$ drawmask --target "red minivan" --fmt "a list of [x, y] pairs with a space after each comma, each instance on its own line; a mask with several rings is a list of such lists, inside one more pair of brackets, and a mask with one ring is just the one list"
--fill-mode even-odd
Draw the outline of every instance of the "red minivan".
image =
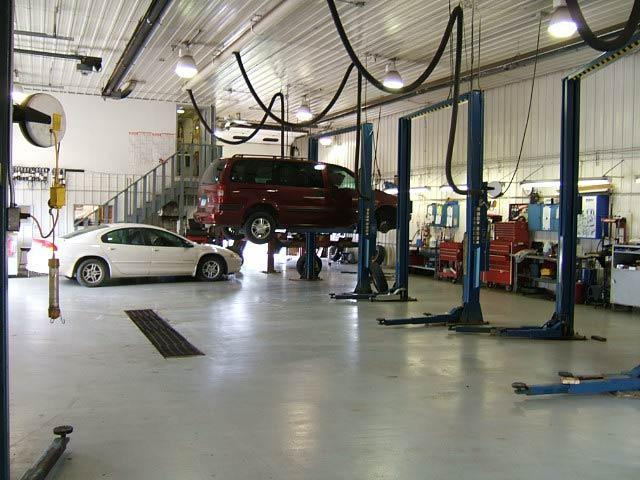
[[[193, 219], [204, 225], [224, 227], [228, 230], [241, 231], [253, 243], [267, 243], [275, 234], [276, 227], [291, 231], [310, 227], [324, 229], [356, 227], [357, 219], [357, 208], [358, 198], [355, 187], [355, 175], [349, 170], [338, 165], [311, 162], [303, 159], [238, 155], [213, 161], [203, 174], [198, 192], [199, 204]], [[378, 231], [385, 233], [396, 227], [396, 197], [377, 190], [375, 194], [375, 215]]]

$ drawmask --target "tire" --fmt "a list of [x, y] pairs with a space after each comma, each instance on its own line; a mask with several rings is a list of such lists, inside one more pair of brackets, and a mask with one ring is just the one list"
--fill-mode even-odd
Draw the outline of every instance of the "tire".
[[225, 261], [221, 257], [208, 255], [201, 259], [198, 265], [196, 274], [198, 279], [202, 281], [216, 281], [221, 279], [225, 275], [227, 267]]
[[248, 216], [244, 224], [244, 230], [246, 238], [253, 243], [258, 244], [263, 244], [267, 243], [275, 236], [276, 222], [273, 216], [265, 211], [261, 210], [252, 213]]
[[108, 266], [104, 260], [97, 258], [91, 258], [83, 261], [77, 266], [75, 277], [79, 284], [86, 287], [91, 288], [99, 287], [103, 285], [108, 281], [110, 276]]
[[[301, 255], [298, 259], [296, 263], [296, 269], [301, 277], [306, 277], [306, 255]], [[322, 261], [316, 254], [314, 263], [315, 269], [315, 277], [319, 274], [322, 268]]]
[[223, 227], [222, 231], [225, 238], [225, 239], [230, 240], [241, 240], [244, 238], [244, 234], [236, 228], [230, 227]]
[[331, 261], [338, 262], [342, 257], [343, 253], [343, 249], [338, 247], [332, 246], [333, 247], [329, 247], [329, 250], [328, 255]]
[[385, 247], [381, 245], [377, 245], [375, 254], [372, 260], [379, 265], [383, 265], [385, 262], [387, 257], [387, 253]]
[[376, 213], [376, 217], [377, 231], [381, 233], [387, 233], [391, 230], [396, 229], [396, 210], [392, 208], [386, 208], [384, 209], [379, 209]]
[[383, 294], [388, 292], [389, 288], [388, 283], [384, 274], [379, 264], [372, 262], [370, 265], [370, 271], [373, 284], [376, 289], [378, 293]]

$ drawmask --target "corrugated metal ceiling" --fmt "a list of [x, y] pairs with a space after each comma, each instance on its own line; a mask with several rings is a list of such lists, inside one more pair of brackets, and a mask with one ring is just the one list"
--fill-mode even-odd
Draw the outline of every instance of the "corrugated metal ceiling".
[[[227, 45], [244, 32], [249, 31], [241, 51], [252, 81], [265, 101], [280, 88], [289, 95], [289, 109], [292, 113], [304, 94], [308, 94], [314, 111], [321, 109], [332, 96], [349, 61], [339, 39], [324, 0], [174, 0], [148, 44], [127, 76], [139, 81], [131, 97], [185, 103], [184, 81], [174, 74], [178, 43], [192, 42], [191, 50], [201, 70]], [[16, 36], [15, 47], [103, 57], [103, 72], [84, 76], [76, 71], [74, 61], [16, 54], [15, 67], [26, 87], [35, 90], [57, 90], [94, 95], [99, 95], [139, 20], [149, 5], [150, 0], [16, 0], [16, 29], [73, 37], [73, 41]], [[412, 80], [425, 68], [439, 41], [448, 17], [449, 2], [444, 0], [366, 0], [363, 7], [350, 2], [337, 2], [344, 24], [357, 51], [377, 76], [383, 76], [386, 59], [397, 56], [399, 68], [406, 82]], [[471, 59], [471, 21], [473, 15], [473, 50], [476, 63], [479, 55], [482, 65], [504, 60], [535, 49], [539, 10], [551, 8], [551, 0], [475, 0], [475, 11], [472, 16], [472, 0], [465, 0], [465, 51], [463, 55], [463, 69], [468, 69]], [[194, 91], [202, 105], [215, 102], [219, 116], [241, 113], [243, 117], [255, 120], [263, 116], [248, 93], [232, 56], [220, 63], [214, 61], [213, 74], [196, 85]], [[601, 29], [625, 21], [633, 2], [629, 0], [585, 0], [580, 3], [593, 29]], [[584, 48], [569, 55], [558, 56], [541, 64], [539, 73], [555, 71], [579, 64], [595, 56], [596, 52]], [[288, 4], [292, 7], [285, 20], [267, 29], [250, 30], [253, 23], [281, 4]], [[384, 107], [382, 115], [409, 110], [432, 99], [442, 98], [443, 91]], [[508, 83], [530, 75], [530, 69], [526, 68], [495, 75], [480, 82], [485, 87]], [[338, 112], [355, 104], [355, 79], [354, 75], [334, 109]], [[448, 51], [430, 80], [448, 77], [451, 68]], [[550, 46], [554, 42], [543, 30], [540, 46]], [[370, 86], [366, 92], [369, 100], [383, 95]]]

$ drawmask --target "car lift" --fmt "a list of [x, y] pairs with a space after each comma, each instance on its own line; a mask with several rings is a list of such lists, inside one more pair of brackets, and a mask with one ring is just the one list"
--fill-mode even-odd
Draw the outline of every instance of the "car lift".
[[[572, 215], [562, 216], [563, 209], [563, 195], [572, 188], [577, 196], [580, 112], [580, 88], [582, 78], [607, 65], [640, 46], [640, 34], [635, 34], [627, 45], [618, 50], [604, 53], [597, 58], [563, 80], [562, 137], [561, 159], [562, 163], [561, 174], [565, 173], [565, 164], [570, 164], [573, 176], [568, 178], [571, 183], [567, 186], [566, 179], [561, 177], [562, 187], [560, 200], [561, 228], [565, 221], [564, 217], [570, 217], [567, 221], [575, 222], [577, 209], [573, 208]], [[514, 393], [529, 395], [564, 394], [589, 394], [640, 391], [640, 364], [629, 371], [616, 374], [592, 375], [581, 376], [566, 372], [558, 372], [562, 382], [555, 384], [531, 385], [521, 382], [513, 382]], [[568, 310], [567, 325], [573, 330], [573, 296], [570, 305], [565, 306]], [[575, 265], [575, 259], [572, 255], [570, 264], [561, 256], [562, 267], [570, 267]], [[574, 236], [567, 243], [575, 256]], [[570, 285], [575, 284], [575, 277], [570, 277]], [[571, 274], [575, 275], [575, 268], [569, 268]], [[558, 289], [562, 285], [558, 277]], [[558, 299], [555, 306], [558, 313]]]
[[[460, 102], [469, 102], [468, 128], [467, 175], [467, 187], [470, 191], [467, 195], [466, 221], [467, 229], [467, 252], [463, 288], [462, 305], [455, 307], [446, 313], [437, 315], [427, 315], [420, 317], [391, 319], [379, 318], [378, 324], [392, 326], [413, 324], [450, 325], [480, 325], [484, 323], [480, 302], [481, 272], [486, 262], [487, 219], [486, 187], [483, 181], [483, 93], [476, 90], [460, 96]], [[410, 213], [409, 192], [411, 137], [411, 121], [415, 118], [452, 105], [452, 100], [446, 100], [402, 117], [399, 122], [398, 186], [399, 194], [398, 223], [398, 257], [396, 263], [397, 286], [403, 288], [406, 296], [408, 286], [409, 224]]]
[[[357, 273], [357, 282], [354, 292], [350, 292], [338, 294], [332, 293], [330, 298], [341, 299], [369, 299], [373, 294], [371, 287], [371, 279], [369, 269], [370, 260], [375, 253], [377, 232], [375, 228], [373, 190], [371, 185], [372, 173], [373, 143], [373, 124], [364, 122], [361, 126], [361, 152], [360, 171], [356, 172], [360, 183], [359, 191], [361, 195], [358, 201], [358, 243], [359, 259]], [[307, 233], [306, 248], [306, 274], [309, 275], [310, 270], [309, 266], [313, 264], [315, 253], [315, 235]], [[309, 137], [309, 160], [318, 162], [318, 136]], [[353, 126], [322, 133], [321, 136], [335, 136], [356, 131], [357, 127]]]

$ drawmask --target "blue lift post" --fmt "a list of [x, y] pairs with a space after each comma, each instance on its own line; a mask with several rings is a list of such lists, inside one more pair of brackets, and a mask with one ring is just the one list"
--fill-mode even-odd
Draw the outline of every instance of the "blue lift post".
[[[353, 292], [337, 293], [330, 294], [331, 298], [338, 299], [371, 299], [374, 294], [371, 288], [370, 263], [375, 254], [377, 235], [374, 212], [375, 212], [375, 200], [372, 185], [373, 143], [373, 124], [364, 122], [361, 126], [361, 142], [360, 149], [361, 153], [358, 176], [360, 196], [358, 200], [358, 257], [357, 282]], [[323, 133], [322, 136], [332, 136], [343, 133], [354, 131], [356, 127], [350, 127], [331, 132]]]
[[[452, 324], [479, 325], [484, 322], [480, 302], [481, 274], [486, 262], [487, 218], [486, 190], [483, 179], [483, 93], [475, 90], [460, 97], [460, 102], [469, 101], [468, 128], [467, 179], [468, 188], [466, 213], [467, 231], [467, 252], [463, 285], [462, 304], [443, 314], [418, 317], [391, 319], [379, 318], [378, 322], [383, 325], [432, 324]], [[404, 292], [408, 292], [408, 266], [409, 244], [408, 229], [410, 214], [409, 191], [411, 119], [415, 118], [452, 105], [452, 101], [448, 100], [410, 114], [400, 120], [399, 141], [398, 189], [399, 193], [398, 222], [398, 256], [396, 264], [397, 287], [402, 288]]]
[[[318, 280], [318, 274], [315, 268], [316, 246], [316, 232], [310, 232], [305, 234], [305, 269], [303, 278], [307, 280]], [[310, 137], [308, 141], [308, 159], [313, 162], [318, 162], [318, 138]]]
[[[572, 186], [562, 185], [562, 193], [571, 187], [575, 194], [575, 204], [569, 204], [572, 214], [565, 220], [562, 215], [567, 209], [563, 205], [561, 196], [560, 210], [561, 214], [561, 228], [565, 228], [564, 233], [569, 231], [565, 229], [570, 227], [571, 219], [575, 219], [578, 211], [577, 194], [579, 146], [580, 107], [580, 86], [582, 78], [607, 65], [640, 46], [640, 34], [635, 34], [627, 45], [618, 50], [604, 53], [594, 60], [563, 80], [562, 130], [561, 167], [561, 175], [574, 174]], [[521, 382], [514, 382], [512, 386], [516, 394], [535, 395], [558, 394], [594, 394], [612, 392], [640, 391], [640, 364], [629, 371], [616, 374], [592, 375], [581, 376], [566, 372], [558, 372], [562, 382], [555, 384], [531, 385]], [[574, 249], [566, 256], [560, 258], [561, 268], [558, 280], [558, 288], [565, 284], [567, 288], [556, 296], [556, 312], [551, 320], [560, 323], [567, 335], [573, 334], [574, 308], [574, 288], [568, 288], [575, 284], [575, 229], [572, 239], [563, 239]], [[565, 182], [568, 177], [566, 175], [560, 182]], [[566, 276], [561, 281], [560, 274]], [[562, 235], [559, 241], [563, 242]]]

